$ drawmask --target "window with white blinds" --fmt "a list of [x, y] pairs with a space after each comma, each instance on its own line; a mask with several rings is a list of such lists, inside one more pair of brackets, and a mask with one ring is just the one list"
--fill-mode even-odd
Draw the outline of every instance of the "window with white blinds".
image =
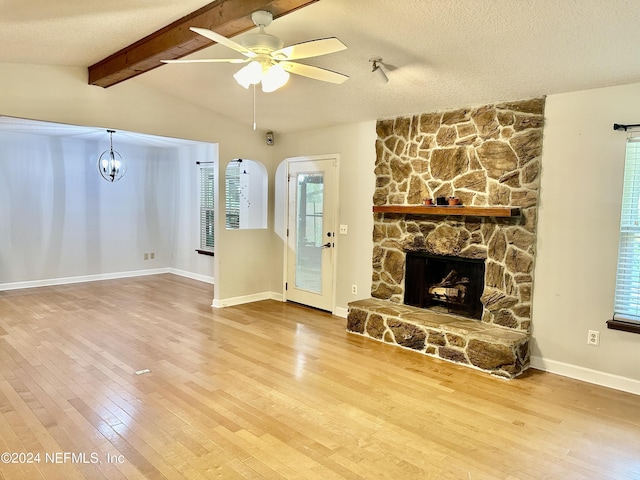
[[215, 171], [213, 167], [200, 167], [200, 250], [214, 252], [214, 203]]
[[614, 307], [614, 320], [636, 323], [640, 323], [640, 137], [627, 139], [626, 154], [620, 232], [620, 237]]
[[241, 161], [236, 160], [229, 163], [226, 169], [225, 176], [225, 208], [226, 210], [225, 225], [227, 229], [239, 229], [240, 223], [240, 171]]

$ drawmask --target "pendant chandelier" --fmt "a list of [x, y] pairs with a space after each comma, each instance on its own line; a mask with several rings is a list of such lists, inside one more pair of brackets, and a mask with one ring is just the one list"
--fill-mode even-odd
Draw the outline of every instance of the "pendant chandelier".
[[102, 177], [109, 182], [115, 182], [121, 179], [126, 172], [126, 163], [120, 154], [113, 149], [113, 144], [112, 137], [116, 130], [107, 130], [110, 136], [110, 149], [103, 152], [98, 159], [98, 169]]

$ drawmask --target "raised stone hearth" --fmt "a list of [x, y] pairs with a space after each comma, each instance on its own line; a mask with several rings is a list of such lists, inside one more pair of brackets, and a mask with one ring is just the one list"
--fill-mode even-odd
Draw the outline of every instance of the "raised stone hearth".
[[492, 374], [508, 378], [512, 378], [523, 372], [529, 364], [529, 335], [525, 332], [519, 332], [509, 328], [494, 326], [452, 315], [376, 299], [368, 299], [349, 303], [347, 331], [360, 334], [388, 343], [454, 362], [474, 367]]
[[[544, 104], [543, 98], [379, 120], [377, 126], [374, 206], [420, 206], [425, 199], [457, 197], [465, 207], [513, 207], [521, 215], [503, 218], [489, 216], [455, 215], [434, 214], [425, 205], [423, 212], [400, 213], [374, 212], [372, 298], [394, 308], [404, 308], [407, 252], [484, 260], [485, 271], [480, 320], [464, 320], [464, 324], [475, 324], [478, 328], [516, 334], [518, 340], [511, 344], [498, 337], [492, 348], [489, 338], [461, 337], [458, 332], [450, 331], [445, 326], [456, 322], [443, 322], [436, 328], [406, 321], [408, 313], [402, 310], [400, 315], [388, 315], [352, 304], [349, 315], [350, 331], [402, 346], [392, 327], [396, 321], [425, 334], [426, 342], [418, 351], [467, 364], [504, 376], [513, 377], [528, 367], [528, 354], [523, 353], [531, 328], [531, 298], [533, 283]], [[488, 355], [506, 348], [515, 356], [513, 362], [487, 368], [477, 365], [477, 349], [487, 348]], [[383, 316], [385, 335], [372, 335]], [[464, 341], [464, 347], [450, 345], [448, 334], [458, 342]], [[370, 326], [360, 331], [356, 327], [360, 320]], [[442, 345], [429, 341], [430, 337], [444, 339]]]

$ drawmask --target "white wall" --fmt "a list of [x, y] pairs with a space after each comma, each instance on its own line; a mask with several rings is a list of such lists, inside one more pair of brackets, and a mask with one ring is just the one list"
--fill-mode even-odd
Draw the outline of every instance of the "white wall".
[[246, 171], [248, 175], [240, 175], [241, 186], [246, 188], [242, 191], [247, 195], [248, 202], [240, 202], [245, 215], [241, 214], [241, 228], [249, 228], [258, 229], [267, 228], [268, 224], [268, 212], [269, 208], [268, 191], [269, 176], [266, 167], [261, 163], [253, 161], [246, 161], [246, 168], [243, 167], [243, 172]]
[[[226, 230], [223, 210], [216, 210], [216, 260], [220, 273], [216, 273], [216, 298], [214, 305], [220, 307], [274, 297], [272, 287], [274, 273], [271, 269], [273, 253], [271, 246], [275, 235], [273, 231], [273, 206], [270, 202], [268, 208], [269, 216], [267, 229]], [[221, 145], [220, 164], [218, 169], [219, 175], [219, 195], [217, 209], [224, 205], [224, 173], [229, 162], [236, 158], [250, 158], [261, 163], [266, 167], [269, 179], [273, 177], [275, 169], [272, 165], [269, 150], [259, 154], [251, 153], [251, 149], [236, 148], [239, 153], [232, 155], [224, 153]], [[221, 272], [222, 276], [220, 283], [217, 279]], [[264, 135], [260, 136], [264, 144]]]
[[[607, 329], [605, 322], [612, 317], [618, 244], [618, 235], [626, 135], [612, 129], [613, 123], [640, 123], [640, 84], [635, 84], [548, 96], [546, 101], [536, 265], [532, 317], [534, 341], [532, 351], [534, 365], [559, 373], [640, 393], [640, 335]], [[600, 331], [600, 347], [587, 346], [587, 333], [589, 329]]]
[[[264, 141], [264, 132], [254, 132], [245, 125], [238, 124], [195, 105], [185, 103], [175, 98], [142, 86], [133, 79], [106, 89], [87, 85], [87, 73], [86, 68], [13, 64], [0, 64], [0, 114], [25, 118], [88, 126], [94, 126], [216, 143], [219, 155], [218, 178], [222, 176], [228, 162], [235, 158], [250, 158], [260, 160], [269, 168], [268, 161], [270, 152]], [[218, 252], [225, 252], [196, 262], [212, 261], [216, 285], [212, 296], [216, 299], [235, 298], [269, 291], [271, 286], [270, 253], [271, 231], [225, 231], [223, 222], [216, 225], [216, 244]], [[218, 212], [216, 223], [224, 217]], [[222, 194], [218, 207], [225, 201]]]
[[[373, 222], [372, 209], [375, 184], [375, 144], [376, 136], [375, 121], [361, 123], [281, 135], [277, 136], [273, 154], [279, 163], [289, 157], [340, 154], [339, 177], [338, 224], [348, 225], [348, 236], [340, 235], [336, 232], [337, 277], [336, 292], [336, 314], [345, 315], [348, 302], [370, 297], [372, 266], [372, 243]], [[272, 267], [274, 274], [274, 291], [281, 291], [284, 242], [281, 236], [276, 236], [274, 240], [274, 255]], [[284, 206], [276, 201], [277, 217], [282, 223]], [[286, 182], [281, 177], [276, 185], [279, 190], [286, 188]], [[358, 295], [353, 295], [350, 289], [353, 284], [358, 285]], [[280, 176], [286, 174], [286, 169], [279, 168]], [[277, 225], [276, 230], [282, 230], [282, 225]]]
[[[18, 133], [0, 132], [0, 260], [0, 284], [163, 268], [171, 266], [172, 221], [175, 198], [173, 186], [175, 165], [169, 152], [156, 148], [144, 148], [122, 145], [117, 149], [128, 163], [128, 171], [122, 179], [115, 183], [106, 182], [98, 173], [96, 160], [107, 144], [91, 141]], [[156, 258], [145, 261], [144, 254], [152, 252]]]
[[[195, 250], [200, 247], [200, 214], [199, 167], [196, 162], [215, 162], [218, 155], [218, 145], [208, 143], [200, 143], [195, 145], [180, 147], [175, 153], [175, 202], [172, 221], [173, 228], [172, 267], [184, 275], [209, 282], [215, 282], [214, 267], [214, 258], [207, 255], [198, 254]], [[166, 212], [168, 216], [172, 212]]]

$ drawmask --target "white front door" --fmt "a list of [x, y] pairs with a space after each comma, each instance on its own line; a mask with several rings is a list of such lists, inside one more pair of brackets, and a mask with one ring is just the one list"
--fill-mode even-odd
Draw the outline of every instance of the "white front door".
[[335, 220], [336, 216], [336, 176], [337, 162], [335, 157], [318, 157], [313, 159], [288, 160], [288, 201], [286, 299], [292, 301], [324, 310], [332, 311], [334, 303]]

